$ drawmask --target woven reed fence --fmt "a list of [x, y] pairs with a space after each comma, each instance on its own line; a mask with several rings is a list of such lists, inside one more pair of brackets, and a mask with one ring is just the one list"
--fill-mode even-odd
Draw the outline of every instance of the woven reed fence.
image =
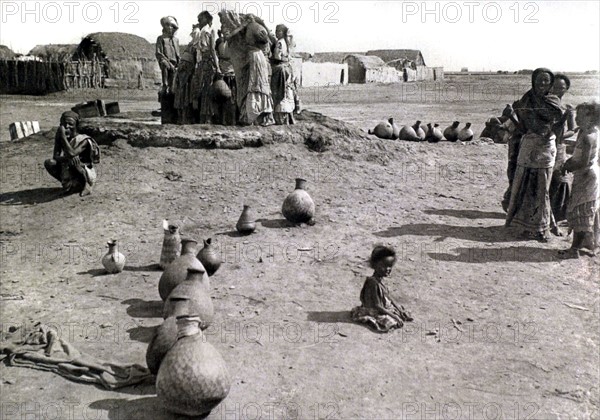
[[0, 60], [0, 94], [16, 94], [41, 95], [71, 89], [104, 87], [105, 71], [101, 62], [95, 61], [67, 61], [63, 62], [53, 61], [34, 61]]

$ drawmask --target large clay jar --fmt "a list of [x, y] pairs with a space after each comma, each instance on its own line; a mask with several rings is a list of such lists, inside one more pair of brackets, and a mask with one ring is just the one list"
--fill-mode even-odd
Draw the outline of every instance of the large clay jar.
[[229, 87], [226, 83], [222, 78], [217, 78], [211, 86], [211, 95], [214, 100], [218, 102], [226, 101], [226, 100], [231, 98], [232, 93]]
[[369, 130], [368, 133], [376, 136], [383, 139], [392, 139], [393, 137], [393, 126], [387, 121], [383, 121], [379, 123], [378, 123], [373, 130]]
[[459, 132], [458, 139], [461, 141], [471, 141], [473, 138], [474, 134], [470, 127], [471, 127], [471, 123], [469, 121], [464, 128]]
[[455, 121], [454, 121], [451, 126], [447, 127], [444, 131], [443, 133], [443, 137], [447, 140], [452, 142], [456, 142], [458, 139], [459, 131], [458, 127], [460, 123], [461, 122]]
[[188, 316], [177, 318], [177, 341], [164, 357], [157, 375], [156, 386], [157, 396], [161, 403], [167, 410], [177, 414], [193, 417], [206, 415], [227, 397], [230, 390], [231, 382], [230, 376], [224, 360], [218, 351], [208, 342], [204, 339], [203, 334], [198, 327], [197, 318]]
[[426, 140], [431, 143], [436, 143], [443, 139], [443, 134], [439, 128], [439, 124], [434, 124], [432, 127], [432, 123], [427, 123], [428, 130], [426, 134]]
[[179, 230], [178, 226], [168, 224], [167, 220], [163, 220], [163, 224], [164, 236], [159, 265], [160, 265], [161, 269], [165, 269], [168, 265], [180, 255], [181, 249], [181, 239], [179, 234]]
[[408, 125], [404, 125], [400, 131], [399, 136], [400, 140], [413, 141], [420, 141], [420, 139], [417, 135], [413, 127], [412, 127]]
[[161, 363], [164, 357], [177, 340], [177, 329], [176, 318], [173, 316], [165, 319], [161, 325], [157, 328], [155, 333], [147, 348], [146, 355], [146, 363], [151, 373], [155, 375], [157, 374]]
[[426, 136], [426, 134], [422, 127], [421, 126], [421, 121], [417, 120], [415, 124], [411, 127], [414, 129], [417, 136], [421, 140], [425, 140]]
[[102, 259], [102, 263], [107, 272], [111, 274], [118, 273], [122, 272], [125, 265], [126, 259], [124, 255], [118, 251], [118, 240], [112, 240], [107, 243], [109, 248], [108, 252]]
[[212, 238], [207, 238], [209, 239], [204, 240], [204, 246], [202, 250], [197, 254], [197, 258], [203, 265], [207, 272], [208, 276], [211, 276], [218, 270], [222, 263], [218, 250], [216, 250], [212, 243]]
[[204, 269], [199, 262], [188, 269], [188, 275], [186, 280], [173, 289], [165, 302], [163, 310], [163, 318], [166, 319], [171, 316], [178, 316], [193, 313], [200, 315], [202, 329], [207, 328], [212, 322], [214, 314], [214, 308], [210, 294], [201, 284], [203, 275], [205, 275]]
[[394, 122], [393, 118], [389, 118], [388, 122], [392, 125], [393, 132], [392, 139], [395, 139], [393, 140], [399, 139], [400, 129], [400, 127], [395, 123]]
[[255, 219], [252, 214], [250, 206], [244, 204], [242, 213], [236, 225], [236, 229], [240, 234], [245, 235], [249, 235], [255, 231], [256, 225]]
[[287, 196], [282, 205], [282, 212], [284, 217], [289, 221], [293, 223], [309, 223], [313, 220], [315, 213], [315, 206], [314, 202], [308, 193], [304, 189], [307, 181], [297, 177], [295, 190]]
[[[165, 301], [173, 289], [187, 278], [188, 274], [187, 269], [196, 263], [202, 265], [196, 257], [197, 249], [197, 242], [192, 239], [184, 239], [182, 242], [182, 254], [167, 266], [160, 278], [158, 286], [159, 293], [162, 300]], [[210, 281], [206, 272], [202, 282], [208, 292], [210, 289]]]

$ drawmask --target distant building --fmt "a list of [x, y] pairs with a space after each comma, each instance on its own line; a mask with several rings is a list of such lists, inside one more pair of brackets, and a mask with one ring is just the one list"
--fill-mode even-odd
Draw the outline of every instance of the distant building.
[[395, 68], [387, 66], [383, 60], [376, 56], [369, 56], [356, 54], [352, 54], [345, 57], [344, 61], [348, 66], [349, 77], [348, 77], [349, 83], [396, 83], [402, 81], [402, 76]]

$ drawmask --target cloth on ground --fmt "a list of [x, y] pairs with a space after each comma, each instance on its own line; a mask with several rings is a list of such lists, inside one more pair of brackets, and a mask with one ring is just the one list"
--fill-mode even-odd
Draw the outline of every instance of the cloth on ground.
[[21, 326], [10, 332], [3, 332], [0, 338], [0, 360], [8, 359], [9, 365], [25, 367], [53, 372], [73, 381], [99, 384], [110, 390], [141, 383], [152, 376], [148, 369], [138, 364], [125, 364], [103, 361], [82, 353], [65, 340], [60, 337], [56, 330], [40, 322], [28, 327]]

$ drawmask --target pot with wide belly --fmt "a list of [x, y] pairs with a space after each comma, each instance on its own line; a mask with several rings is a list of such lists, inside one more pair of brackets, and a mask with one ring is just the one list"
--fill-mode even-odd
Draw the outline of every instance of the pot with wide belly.
[[219, 352], [208, 342], [204, 339], [203, 334], [198, 327], [198, 318], [193, 316], [183, 316], [177, 318], [177, 341], [163, 359], [157, 375], [156, 386], [156, 392], [161, 405], [171, 412], [182, 415], [193, 417], [206, 415], [226, 398], [230, 390], [231, 380], [226, 364]]
[[308, 193], [304, 189], [306, 184], [306, 180], [297, 177], [296, 182], [296, 187], [294, 191], [287, 196], [282, 205], [282, 214], [287, 220], [293, 223], [308, 223], [313, 220], [315, 213], [315, 206], [314, 202]]
[[394, 132], [392, 124], [388, 121], [383, 121], [378, 123], [373, 130], [369, 130], [368, 133], [376, 136], [383, 139], [392, 139]]
[[[187, 269], [195, 263], [202, 265], [196, 257], [196, 250], [197, 242], [192, 239], [184, 239], [182, 242], [182, 254], [167, 266], [160, 278], [158, 286], [160, 296], [163, 301], [165, 301], [173, 289], [187, 278], [188, 274]], [[202, 282], [207, 291], [210, 289], [210, 281], [207, 273], [205, 273]]]
[[158, 326], [153, 337], [148, 346], [146, 353], [146, 363], [151, 373], [155, 375], [157, 374], [162, 360], [167, 353], [177, 341], [177, 332], [176, 317], [172, 316], [165, 319], [162, 324]]

